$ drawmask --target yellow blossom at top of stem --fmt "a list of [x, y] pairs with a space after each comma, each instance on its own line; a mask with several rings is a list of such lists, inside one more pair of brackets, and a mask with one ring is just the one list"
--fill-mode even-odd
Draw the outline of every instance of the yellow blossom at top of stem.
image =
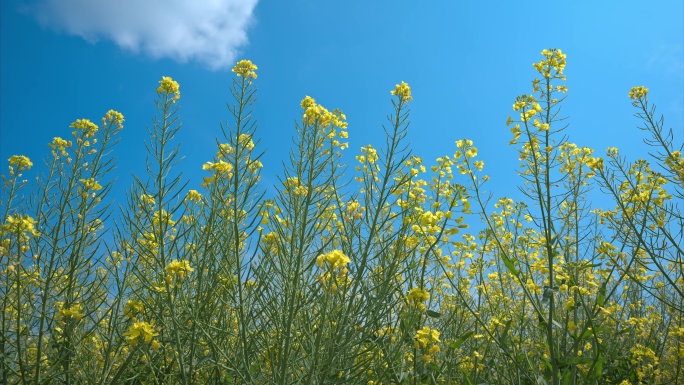
[[136, 322], [130, 326], [129, 330], [123, 334], [126, 338], [129, 345], [136, 346], [139, 340], [139, 339], [143, 339], [145, 343], [151, 342], [154, 337], [159, 335], [158, 334], [150, 323], [146, 322]]
[[[554, 78], [565, 80], [563, 73], [566, 64], [566, 56], [568, 55], [562, 53], [562, 50], [558, 49], [549, 49], [551, 50], [544, 49], [541, 53], [545, 58], [538, 62], [533, 64], [534, 68], [547, 79]], [[555, 74], [551, 74], [552, 68], [555, 72]]]
[[174, 259], [169, 265], [165, 267], [165, 269], [169, 275], [176, 274], [181, 278], [185, 276], [186, 274], [194, 271], [194, 269], [189, 265], [189, 261], [185, 260], [179, 261]]
[[308, 108], [313, 107], [316, 105], [315, 101], [316, 100], [311, 97], [307, 95], [301, 102], [301, 108], [307, 109]]
[[33, 164], [27, 156], [19, 155], [14, 155], [8, 159], [10, 166], [10, 175], [14, 175], [14, 168], [11, 166], [16, 166], [18, 172], [20, 172], [25, 170], [29, 170], [33, 165]]
[[216, 163], [212, 162], [208, 162], [203, 165], [203, 170], [214, 171], [218, 174], [224, 175], [230, 173], [233, 169], [233, 164], [220, 160]]
[[345, 255], [341, 250], [334, 250], [329, 253], [319, 255], [316, 260], [317, 264], [321, 267], [323, 266], [324, 262], [326, 262], [334, 268], [342, 268], [350, 262], [350, 258]]
[[635, 100], [640, 99], [644, 97], [648, 94], [648, 88], [647, 88], [643, 86], [635, 86], [637, 87], [632, 87], [629, 93], [629, 98]]
[[411, 302], [418, 304], [429, 300], [430, 296], [428, 291], [426, 289], [418, 288], [414, 288], [410, 290], [408, 296], [407, 294], [407, 299]]
[[[70, 125], [70, 127], [83, 132], [84, 136], [89, 138], [93, 136], [98, 130], [98, 126], [93, 123], [88, 119], [78, 119]], [[76, 136], [76, 130], [72, 133]]]
[[252, 135], [246, 134], [240, 134], [238, 138], [238, 142], [248, 151], [252, 151], [255, 147], [254, 143], [252, 139]]
[[141, 194], [140, 199], [144, 204], [152, 206], [156, 204], [156, 201], [154, 196], [147, 194]]
[[68, 319], [77, 321], [84, 317], [84, 313], [81, 313], [82, 308], [80, 304], [76, 303], [72, 305], [72, 306], [68, 308], [64, 308], [62, 303], [57, 303], [59, 308], [58, 311], [60, 318], [64, 319]]
[[129, 317], [130, 318], [134, 318], [135, 314], [141, 313], [145, 310], [144, 303], [140, 301], [130, 300], [128, 300], [125, 306], [124, 311], [125, 315]]
[[603, 169], [604, 165], [604, 163], [603, 158], [597, 157], [589, 157], [586, 161], [587, 166], [592, 170], [594, 170], [594, 171]]
[[27, 239], [30, 237], [27, 235], [36, 236], [41, 235], [35, 228], [35, 219], [27, 215], [15, 215], [17, 216], [8, 215], [6, 219], [6, 224], [0, 226], [0, 230], [8, 232], [19, 233], [22, 239]]
[[401, 84], [397, 84], [394, 90], [390, 91], [392, 95], [399, 96], [401, 101], [404, 102], [408, 101], [413, 99], [411, 95], [411, 90], [408, 84], [403, 81], [402, 80]]
[[417, 342], [422, 348], [426, 348], [431, 342], [436, 343], [440, 342], [440, 332], [436, 329], [432, 329], [426, 326], [417, 331], [414, 337]]
[[[54, 137], [52, 142], [47, 145], [54, 150], [55, 150], [59, 151], [61, 156], [67, 156], [66, 148], [70, 148], [72, 145], [71, 141], [67, 141], [65, 140], [60, 137]], [[53, 156], [57, 156], [57, 155], [53, 150]]]
[[103, 125], [105, 125], [107, 121], [117, 125], [119, 129], [123, 128], [124, 115], [119, 112], [114, 110], [109, 110], [106, 114], [102, 119], [103, 123]]
[[572, 296], [568, 298], [564, 306], [567, 311], [572, 310], [572, 309], [575, 305], [575, 300]]
[[173, 95], [171, 99], [172, 103], [181, 98], [180, 97], [179, 83], [173, 80], [171, 77], [163, 76], [160, 82], [159, 81], [160, 85], [157, 89], [157, 93], [160, 95], [165, 92], [167, 95]]
[[101, 189], [102, 187], [99, 183], [92, 178], [88, 178], [90, 179], [80, 179], [79, 181], [84, 185], [84, 189], [87, 190], [91, 190], [96, 191]]
[[232, 72], [236, 73], [236, 74], [246, 80], [248, 77], [257, 78], [255, 71], [259, 68], [249, 60], [241, 60], [233, 67]]
[[202, 198], [202, 195], [196, 190], [189, 190], [185, 198], [185, 201], [188, 202], [198, 203]]

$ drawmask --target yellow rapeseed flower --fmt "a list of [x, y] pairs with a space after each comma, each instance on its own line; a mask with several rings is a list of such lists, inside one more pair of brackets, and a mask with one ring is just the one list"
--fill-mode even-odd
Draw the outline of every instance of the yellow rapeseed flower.
[[255, 79], [257, 78], [255, 71], [259, 68], [249, 60], [241, 60], [232, 68], [232, 72], [236, 73], [236, 74], [244, 79], [251, 77]]
[[84, 313], [81, 313], [82, 308], [80, 304], [76, 303], [72, 305], [72, 306], [68, 308], [64, 308], [62, 303], [58, 302], [57, 304], [59, 308], [58, 313], [60, 318], [69, 320], [73, 320], [77, 321], [84, 317]]
[[202, 195], [196, 190], [189, 190], [185, 198], [185, 201], [188, 202], [199, 203], [202, 197]]
[[[98, 126], [93, 123], [87, 119], [78, 119], [69, 126], [72, 128], [82, 131], [85, 137], [89, 138], [93, 136], [98, 130]], [[76, 131], [74, 131], [74, 136], [76, 136]]]
[[315, 101], [316, 100], [311, 97], [307, 95], [301, 102], [301, 108], [306, 109], [312, 107], [316, 105]]
[[413, 99], [411, 95], [411, 90], [408, 84], [403, 81], [402, 80], [401, 84], [397, 84], [394, 90], [390, 91], [392, 95], [399, 96], [401, 101], [404, 102], [408, 101]]
[[189, 265], [189, 261], [185, 260], [179, 261], [174, 259], [169, 265], [165, 267], [165, 269], [169, 275], [177, 275], [182, 278], [188, 273], [192, 272], [195, 270]]
[[21, 155], [14, 155], [8, 159], [10, 166], [9, 165], [10, 175], [14, 175], [14, 167], [16, 167], [18, 172], [24, 171], [25, 170], [29, 170], [33, 165], [33, 164], [28, 157]]
[[159, 335], [155, 330], [151, 324], [147, 322], [135, 322], [129, 329], [128, 331], [123, 334], [126, 338], [127, 343], [132, 346], [136, 346], [141, 338], [145, 343], [150, 343], [154, 337]]
[[124, 115], [119, 112], [114, 110], [109, 110], [103, 118], [103, 125], [105, 125], [107, 121], [117, 125], [119, 129], [123, 128]]
[[436, 329], [432, 329], [426, 326], [417, 331], [414, 338], [419, 346], [425, 349], [432, 343], [436, 343], [440, 342], [440, 332]]
[[632, 87], [629, 93], [629, 98], [635, 100], [640, 99], [644, 97], [648, 94], [648, 88], [647, 88], [643, 86], [635, 86], [637, 87]]
[[575, 300], [572, 296], [568, 298], [565, 304], [565, 309], [569, 311], [570, 310], [575, 306]]
[[90, 179], [82, 179], [78, 180], [84, 185], [84, 190], [91, 190], [96, 191], [101, 189], [102, 187], [99, 183], [92, 178], [88, 178]]
[[412, 302], [416, 304], [419, 304], [429, 300], [429, 293], [426, 289], [418, 288], [414, 288], [409, 291], [407, 298], [407, 299]]
[[173, 103], [180, 98], [179, 83], [173, 80], [171, 77], [163, 76], [160, 82], [160, 86], [157, 88], [157, 92], [160, 96], [162, 93], [166, 93], [168, 95], [173, 95], [171, 99]]
[[129, 317], [130, 318], [134, 318], [134, 315], [137, 314], [142, 313], [144, 310], [144, 303], [140, 301], [130, 300], [128, 300], [125, 306], [124, 311], [125, 315]]
[[32, 217], [25, 215], [19, 215], [13, 216], [9, 215], [6, 219], [6, 224], [0, 226], [0, 231], [7, 232], [18, 233], [22, 239], [27, 239], [31, 236], [37, 236], [41, 234], [35, 229], [35, 221]]
[[319, 267], [323, 267], [324, 262], [325, 262], [334, 268], [338, 268], [339, 269], [343, 268], [350, 262], [350, 258], [345, 255], [341, 250], [334, 250], [326, 254], [322, 254], [317, 257], [316, 261]]

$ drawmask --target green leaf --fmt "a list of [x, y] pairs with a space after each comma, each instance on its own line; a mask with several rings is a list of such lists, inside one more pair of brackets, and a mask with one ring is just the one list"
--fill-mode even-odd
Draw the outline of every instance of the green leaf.
[[599, 290], [598, 297], [597, 301], [599, 306], [603, 307], [605, 303], [606, 291], [606, 283], [604, 282], [601, 286]]
[[606, 359], [602, 357], [598, 358], [595, 368], [595, 372], [597, 377], [602, 378], [603, 374], [603, 364]]
[[520, 273], [519, 272], [515, 267], [514, 262], [516, 260], [511, 260], [506, 254], [502, 254], [502, 258], [506, 266], [510, 273], [517, 277], [518, 277]]
[[437, 318], [441, 317], [441, 313], [431, 310], [427, 310], [426, 313], [426, 315], [433, 318]]
[[467, 339], [471, 337], [474, 333], [473, 331], [469, 331], [460, 336], [457, 340], [450, 344], [449, 346], [454, 349], [458, 349]]
[[506, 323], [503, 330], [500, 334], [499, 343], [501, 347], [505, 350], [507, 349], [506, 344], [508, 336], [508, 332], [510, 328], [512, 322], [512, 318], [506, 322]]
[[562, 378], [562, 381], [563, 385], [569, 385], [570, 383], [571, 378], [572, 374], [572, 371], [566, 371]]
[[511, 317], [506, 323], [504, 329], [502, 333], [503, 335], [507, 335], [510, 328], [511, 324], [513, 320]]

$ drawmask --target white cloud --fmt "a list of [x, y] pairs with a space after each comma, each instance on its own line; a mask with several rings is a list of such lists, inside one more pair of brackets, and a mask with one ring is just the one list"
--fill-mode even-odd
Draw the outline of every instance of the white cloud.
[[253, 19], [252, 14], [258, 0], [45, 0], [41, 0], [28, 8], [42, 24], [81, 37], [91, 42], [95, 42], [101, 39], [110, 40], [123, 49], [135, 52], [143, 52], [154, 58], [168, 57], [183, 62], [193, 60], [203, 63], [213, 69], [228, 68], [234, 64], [238, 48], [249, 42], [246, 31]]

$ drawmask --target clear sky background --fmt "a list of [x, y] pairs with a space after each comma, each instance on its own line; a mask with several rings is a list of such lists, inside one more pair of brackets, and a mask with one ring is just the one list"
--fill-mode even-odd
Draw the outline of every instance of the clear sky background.
[[97, 124], [109, 108], [125, 115], [125, 125], [117, 151], [119, 160], [118, 179], [112, 198], [121, 199], [132, 181], [131, 172], [144, 176], [146, 128], [155, 114], [155, 90], [162, 76], [171, 76], [181, 84], [180, 116], [184, 125], [177, 139], [185, 158], [180, 168], [191, 181], [189, 188], [198, 188], [204, 173], [200, 166], [216, 153], [216, 137], [221, 135], [219, 123], [229, 118], [225, 103], [233, 103], [227, 90], [234, 75], [229, 70], [238, 59], [249, 59], [259, 66], [257, 83], [259, 99], [256, 108], [264, 167], [264, 187], [274, 184], [289, 150], [296, 120], [301, 117], [299, 102], [308, 94], [329, 109], [338, 108], [347, 113], [349, 128], [348, 162], [353, 163], [360, 147], [370, 143], [379, 148], [384, 142], [381, 125], [392, 110], [390, 92], [398, 82], [407, 81], [413, 92], [409, 139], [413, 151], [429, 165], [439, 156], [454, 154], [456, 139], [469, 138], [475, 142], [496, 196], [516, 195], [517, 152], [507, 144], [512, 137], [505, 123], [517, 95], [531, 92], [531, 80], [537, 75], [531, 64], [541, 58], [540, 50], [557, 46], [567, 54], [568, 97], [562, 110], [568, 118], [570, 140], [603, 153], [607, 146], [616, 146], [631, 159], [645, 156], [646, 148], [627, 94], [632, 85], [649, 86], [649, 96], [681, 142], [684, 135], [684, 3], [680, 0], [644, 1], [404, 1], [224, 0], [202, 1], [180, 0], [1, 0], [0, 9], [0, 172], [6, 174], [8, 157], [15, 154], [29, 155], [38, 170], [49, 150], [46, 144], [55, 136], [70, 137], [70, 122], [87, 117]]

